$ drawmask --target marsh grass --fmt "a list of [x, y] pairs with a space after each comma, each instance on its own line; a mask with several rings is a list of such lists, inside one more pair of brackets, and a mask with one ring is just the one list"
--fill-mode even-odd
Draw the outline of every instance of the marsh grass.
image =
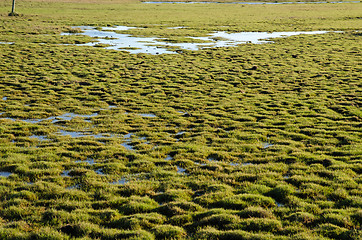
[[[288, 239], [359, 239], [361, 224], [361, 144], [360, 51], [360, 3], [274, 5], [161, 4], [155, 5], [116, 1], [102, 3], [83, 0], [77, 3], [65, 1], [40, 1], [20, 2], [18, 8], [22, 15], [10, 18], [4, 13], [8, 11], [5, 1], [0, 2], [0, 40], [15, 44], [0, 44], [0, 124], [0, 172], [12, 173], [6, 177], [0, 177], [0, 239]], [[160, 37], [180, 41], [189, 41], [184, 36], [203, 36], [213, 31], [265, 31], [340, 30], [345, 32], [275, 39], [275, 43], [260, 45], [247, 44], [234, 47], [185, 51], [170, 55], [129, 54], [125, 52], [80, 46], [60, 45], [89, 42], [93, 39], [83, 36], [61, 36], [61, 32], [78, 31], [70, 27], [83, 25], [102, 26], [126, 25], [140, 27], [127, 30], [127, 34]], [[63, 114], [76, 114], [69, 119]], [[177, 173], [182, 167], [186, 174]]]

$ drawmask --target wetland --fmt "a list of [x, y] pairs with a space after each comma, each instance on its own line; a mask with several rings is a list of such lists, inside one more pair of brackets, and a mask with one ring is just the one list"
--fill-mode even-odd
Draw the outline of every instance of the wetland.
[[[76, 2], [43, 0], [18, 1], [16, 11], [21, 15], [9, 17], [9, 1], [0, 0], [0, 239], [24, 240], [37, 239], [67, 240], [112, 239], [166, 239], [353, 240], [361, 238], [362, 210], [362, 145], [361, 20], [362, 4], [357, 2], [306, 4], [147, 4], [132, 0], [97, 1], [83, 0]], [[118, 43], [118, 36], [126, 37], [127, 43]], [[240, 39], [238, 33], [246, 33], [250, 38]]]
[[[131, 29], [135, 29], [135, 27], [118, 26], [112, 27], [105, 27], [101, 29], [89, 26], [80, 26], [75, 28], [83, 32], [69, 33], [62, 33], [63, 36], [76, 35], [84, 35], [95, 38], [95, 42], [79, 44], [77, 45], [85, 46], [104, 47], [105, 49], [122, 50], [135, 54], [139, 53], [156, 54], [175, 54], [179, 52], [175, 49], [195, 50], [199, 50], [205, 48], [230, 47], [248, 43], [258, 44], [265, 43], [271, 43], [271, 38], [276, 38], [292, 36], [303, 34], [324, 34], [328, 32], [324, 31], [296, 32], [275, 32], [271, 33], [267, 32], [252, 32], [230, 33], [220, 31], [211, 33], [206, 37], [193, 37], [183, 36], [181, 40], [188, 42], [177, 42], [177, 39], [171, 40], [163, 38], [136, 37], [126, 34], [120, 34], [113, 31], [125, 31]], [[184, 27], [174, 27], [173, 29], [181, 29]]]

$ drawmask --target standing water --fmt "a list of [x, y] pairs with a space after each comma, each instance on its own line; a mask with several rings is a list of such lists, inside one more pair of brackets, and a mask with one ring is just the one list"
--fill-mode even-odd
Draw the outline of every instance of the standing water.
[[[100, 30], [89, 26], [81, 26], [75, 28], [79, 28], [84, 32], [78, 33], [62, 33], [62, 35], [84, 35], [96, 38], [97, 42], [93, 42], [82, 44], [77, 44], [75, 45], [90, 46], [105, 46], [106, 49], [120, 50], [127, 51], [134, 54], [140, 53], [157, 54], [173, 54], [178, 53], [170, 48], [175, 48], [187, 50], [198, 50], [206, 48], [227, 47], [237, 46], [239, 44], [252, 43], [256, 44], [269, 43], [271, 38], [276, 38], [292, 36], [304, 34], [323, 34], [328, 32], [326, 31], [294, 32], [275, 32], [271, 33], [267, 32], [248, 32], [230, 33], [223, 31], [214, 32], [205, 37], [189, 37], [191, 41], [193, 38], [198, 42], [178, 43], [171, 43], [166, 41], [167, 39], [155, 37], [135, 37], [128, 34], [120, 34], [113, 31], [128, 30], [133, 28], [131, 27], [122, 26], [110, 27], [105, 27]], [[201, 39], [203, 42], [199, 43]]]

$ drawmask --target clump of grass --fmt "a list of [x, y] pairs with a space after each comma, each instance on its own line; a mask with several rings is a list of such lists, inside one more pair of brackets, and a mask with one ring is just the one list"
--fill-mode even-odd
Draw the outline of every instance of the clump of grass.
[[183, 228], [171, 225], [159, 225], [155, 227], [152, 230], [157, 238], [160, 239], [186, 239], [187, 234], [185, 230]]
[[125, 214], [148, 213], [157, 207], [158, 207], [158, 203], [147, 196], [143, 197], [135, 196], [131, 196], [130, 199], [126, 201], [122, 204], [117, 207], [119, 211]]
[[267, 207], [271, 207], [275, 206], [275, 202], [272, 198], [261, 195], [253, 194], [239, 194], [228, 198], [226, 198], [220, 201], [219, 204], [225, 208], [232, 209], [237, 209], [244, 208], [248, 206], [256, 206]]
[[191, 202], [182, 201], [178, 202], [177, 201], [175, 202], [170, 202], [161, 206], [157, 209], [157, 211], [168, 217], [171, 217], [175, 215], [181, 215], [183, 214], [196, 212], [202, 210], [202, 207], [195, 203]]
[[310, 213], [301, 212], [297, 212], [290, 215], [289, 218], [290, 221], [302, 223], [302, 224], [307, 225], [313, 224], [317, 219], [314, 215]]
[[211, 226], [215, 227], [219, 229], [229, 229], [233, 228], [233, 226], [238, 224], [240, 222], [240, 218], [238, 216], [231, 214], [225, 213], [221, 213], [219, 214], [213, 214], [213, 215], [202, 218], [197, 224], [194, 225], [199, 226]]
[[154, 199], [158, 202], [162, 203], [174, 201], [187, 201], [191, 200], [191, 195], [192, 197], [193, 192], [189, 190], [183, 190], [179, 189], [181, 190], [169, 190], [163, 193], [156, 194], [154, 197]]
[[288, 185], [281, 185], [277, 186], [270, 191], [268, 192], [268, 196], [270, 196], [274, 198], [277, 202], [286, 202], [287, 197], [295, 192], [294, 188], [292, 186]]
[[337, 239], [349, 239], [348, 236], [349, 231], [345, 228], [339, 227], [330, 223], [324, 223], [326, 224], [321, 224], [318, 226], [318, 230], [320, 234], [326, 237]]
[[236, 214], [242, 218], [267, 218], [274, 219], [275, 217], [272, 212], [268, 209], [267, 209], [260, 207], [249, 207], [243, 210]]
[[237, 226], [239, 228], [241, 228], [248, 231], [252, 231], [256, 232], [260, 231], [273, 232], [277, 232], [281, 230], [282, 228], [282, 224], [279, 220], [275, 219], [269, 219], [263, 218], [265, 219], [259, 218], [250, 218], [242, 220], [239, 224], [238, 222]]
[[150, 229], [165, 222], [165, 217], [160, 214], [156, 213], [150, 213], [144, 214], [136, 214], [122, 217], [109, 223], [108, 225], [114, 228], [125, 229], [135, 230], [138, 229]]

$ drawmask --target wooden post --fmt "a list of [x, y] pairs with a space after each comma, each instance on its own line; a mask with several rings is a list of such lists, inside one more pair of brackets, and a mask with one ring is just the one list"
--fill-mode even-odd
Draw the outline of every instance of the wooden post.
[[9, 12], [9, 16], [17, 16], [20, 14], [15, 13], [15, 1], [17, 0], [13, 0], [12, 3], [12, 9], [10, 13]]
[[14, 15], [15, 9], [15, 0], [13, 0], [12, 3], [12, 9], [11, 13], [13, 13]]

